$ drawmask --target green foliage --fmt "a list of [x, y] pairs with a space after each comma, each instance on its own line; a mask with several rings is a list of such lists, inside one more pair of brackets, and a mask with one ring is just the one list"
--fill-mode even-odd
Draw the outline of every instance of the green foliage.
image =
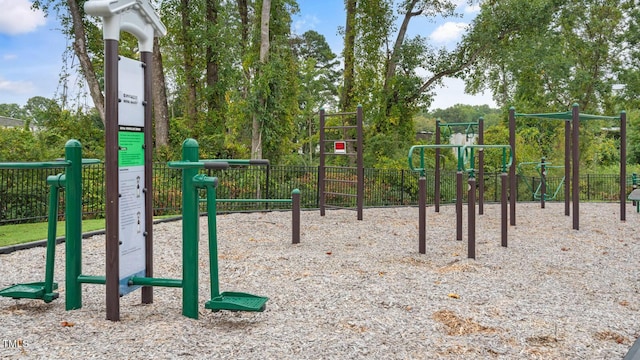
[[19, 128], [0, 128], [0, 161], [5, 162], [14, 162], [29, 161], [44, 160], [46, 151], [37, 143], [35, 134], [33, 132]]

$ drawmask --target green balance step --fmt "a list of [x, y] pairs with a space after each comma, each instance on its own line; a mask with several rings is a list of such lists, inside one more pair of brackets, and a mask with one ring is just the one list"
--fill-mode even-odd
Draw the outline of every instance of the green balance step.
[[[43, 299], [46, 303], [58, 298], [59, 293], [45, 293], [45, 282], [32, 282], [34, 283], [17, 284], [2, 290], [0, 290], [0, 296], [6, 297], [10, 297], [16, 299], [26, 298], [27, 299]], [[52, 290], [58, 290], [58, 284], [53, 282]]]
[[268, 298], [250, 294], [237, 292], [223, 292], [223, 293], [209, 301], [205, 303], [205, 308], [215, 311], [223, 310], [240, 311], [246, 311], [261, 312], [265, 310]]

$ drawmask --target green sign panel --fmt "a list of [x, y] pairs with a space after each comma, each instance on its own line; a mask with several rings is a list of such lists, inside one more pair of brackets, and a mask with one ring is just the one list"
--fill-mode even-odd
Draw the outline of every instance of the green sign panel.
[[118, 133], [118, 143], [119, 147], [118, 164], [119, 167], [123, 167], [144, 166], [144, 133], [142, 128], [120, 126], [120, 130]]

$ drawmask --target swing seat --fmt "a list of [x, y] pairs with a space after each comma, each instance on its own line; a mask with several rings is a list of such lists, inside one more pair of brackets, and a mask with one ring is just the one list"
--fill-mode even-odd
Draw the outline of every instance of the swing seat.
[[222, 310], [239, 311], [246, 311], [261, 312], [265, 310], [268, 298], [251, 294], [238, 292], [223, 292], [223, 293], [207, 302], [206, 301], [205, 308], [210, 309], [215, 312]]
[[[4, 289], [0, 291], [0, 296], [13, 298], [16, 299], [39, 299], [43, 300], [48, 303], [57, 298], [58, 298], [59, 294], [54, 292], [50, 293], [45, 293], [45, 282], [32, 282], [34, 283], [17, 284]], [[58, 290], [58, 284], [54, 282], [51, 290]]]

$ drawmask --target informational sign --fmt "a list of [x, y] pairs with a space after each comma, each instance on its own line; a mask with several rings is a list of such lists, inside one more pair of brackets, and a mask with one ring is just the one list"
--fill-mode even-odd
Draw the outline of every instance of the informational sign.
[[128, 286], [128, 280], [133, 276], [145, 276], [145, 194], [144, 190], [145, 186], [144, 116], [143, 98], [144, 94], [144, 74], [141, 62], [127, 58], [121, 57], [118, 68], [119, 95], [118, 112], [118, 145], [119, 203], [119, 237], [120, 241], [119, 252], [119, 285], [120, 296], [135, 290], [138, 286]]
[[346, 142], [344, 141], [335, 141], [334, 144], [334, 153], [339, 154], [346, 154]]

